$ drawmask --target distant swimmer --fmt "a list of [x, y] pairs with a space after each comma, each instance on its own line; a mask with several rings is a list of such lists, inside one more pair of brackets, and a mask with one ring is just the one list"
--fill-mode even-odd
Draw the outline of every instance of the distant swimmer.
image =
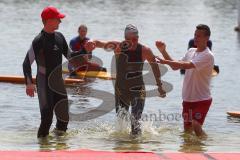
[[[31, 97], [33, 97], [36, 90], [33, 82], [31, 66], [35, 59], [37, 66], [37, 74], [36, 83], [40, 109], [41, 117], [41, 122], [38, 131], [37, 137], [40, 138], [48, 136], [50, 127], [52, 123], [53, 117], [53, 112], [55, 111], [57, 122], [55, 132], [62, 133], [66, 132], [69, 120], [68, 105], [68, 99], [67, 94], [62, 76], [62, 54], [67, 59], [71, 58], [69, 49], [66, 41], [62, 33], [56, 31], [65, 15], [59, 12], [55, 7], [50, 6], [45, 8], [44, 8], [41, 14], [42, 21], [44, 26], [42, 30], [34, 39], [27, 53], [23, 63], [23, 70], [25, 79], [26, 87], [26, 94]], [[91, 51], [91, 46], [87, 46], [87, 51]], [[76, 52], [75, 55], [80, 54]]]
[[105, 71], [106, 73], [106, 68], [101, 67], [101, 66], [96, 63], [91, 62], [88, 60], [91, 60], [92, 56], [92, 51], [90, 52], [86, 52], [85, 45], [89, 42], [90, 42], [90, 38], [87, 37], [86, 38], [88, 29], [86, 25], [82, 24], [83, 25], [80, 25], [78, 29], [78, 33], [79, 35], [70, 40], [70, 47], [74, 52], [84, 50], [85, 52], [81, 52], [82, 54], [77, 58], [73, 61], [77, 64], [77, 68], [76, 68], [70, 63], [69, 63], [68, 67], [71, 76], [75, 76], [77, 71]]
[[191, 48], [180, 61], [173, 60], [166, 50], [166, 46], [164, 42], [160, 41], [157, 41], [156, 44], [157, 47], [162, 54], [164, 59], [157, 57], [158, 61], [162, 64], [166, 64], [170, 66], [174, 70], [182, 69], [186, 69], [183, 85], [182, 93], [183, 103], [182, 102], [183, 108], [182, 114], [184, 121], [184, 129], [186, 132], [190, 132], [194, 131], [197, 136], [204, 136], [206, 135], [202, 128], [204, 121], [212, 102], [212, 99], [210, 91], [210, 85], [212, 70], [214, 63], [214, 58], [212, 53], [208, 47], [207, 44], [211, 34], [210, 29], [207, 25], [201, 24], [196, 27], [194, 38], [194, 42], [197, 48]]
[[[131, 24], [126, 26], [124, 34], [125, 38], [125, 41], [121, 43], [118, 41], [112, 41], [108, 42], [96, 41], [96, 47], [104, 48], [107, 50], [113, 49], [116, 56], [116, 77], [115, 90], [116, 110], [117, 114], [123, 109], [128, 111], [131, 105], [131, 135], [135, 136], [141, 134], [141, 126], [139, 121], [142, 115], [145, 103], [145, 98], [146, 94], [145, 85], [143, 79], [143, 72], [142, 74], [144, 62], [146, 59], [150, 64], [154, 74], [159, 93], [161, 97], [165, 97], [166, 93], [162, 87], [161, 76], [160, 71], [158, 65], [155, 60], [155, 57], [150, 48], [143, 45], [138, 42], [139, 36], [137, 27]], [[136, 63], [138, 65], [132, 65]]]

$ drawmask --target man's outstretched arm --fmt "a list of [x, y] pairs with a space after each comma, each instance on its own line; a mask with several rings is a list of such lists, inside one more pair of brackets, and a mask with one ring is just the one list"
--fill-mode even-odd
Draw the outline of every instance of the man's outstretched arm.
[[170, 66], [173, 70], [184, 69], [188, 69], [195, 68], [194, 64], [191, 62], [179, 61], [173, 60], [173, 59], [168, 53], [166, 50], [166, 44], [164, 42], [160, 41], [156, 41], [156, 46], [162, 55], [163, 55], [164, 59], [162, 59], [158, 57], [156, 57], [158, 63], [160, 62], [162, 64], [166, 64]]
[[26, 94], [31, 97], [34, 97], [34, 92], [36, 92], [35, 85], [33, 83], [32, 75], [32, 71], [31, 66], [35, 59], [35, 55], [34, 50], [32, 45], [31, 44], [30, 48], [27, 53], [23, 63], [23, 71], [25, 79], [26, 87]]
[[161, 74], [158, 64], [156, 62], [155, 57], [152, 52], [150, 48], [144, 47], [143, 46], [143, 51], [142, 53], [143, 59], [148, 61], [150, 64], [155, 78], [157, 86], [158, 86], [158, 90], [160, 94], [161, 97], [165, 97], [166, 96], [166, 92], [163, 90], [162, 85], [161, 78]]
[[182, 61], [166, 60], [162, 59], [158, 57], [155, 58], [159, 61], [157, 62], [160, 62], [162, 64], [166, 64], [170, 66], [173, 70], [184, 69], [188, 69], [195, 68], [194, 64], [193, 63], [189, 61], [189, 62]]

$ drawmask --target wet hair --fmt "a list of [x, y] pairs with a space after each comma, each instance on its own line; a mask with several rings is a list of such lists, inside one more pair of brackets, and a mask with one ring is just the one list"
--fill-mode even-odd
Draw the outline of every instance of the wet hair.
[[81, 28], [87, 30], [88, 29], [86, 25], [85, 24], [81, 24], [78, 29], [79, 31]]
[[200, 24], [196, 26], [196, 29], [199, 30], [203, 30], [204, 31], [206, 36], [210, 37], [211, 33], [209, 26], [208, 26], [204, 24]]

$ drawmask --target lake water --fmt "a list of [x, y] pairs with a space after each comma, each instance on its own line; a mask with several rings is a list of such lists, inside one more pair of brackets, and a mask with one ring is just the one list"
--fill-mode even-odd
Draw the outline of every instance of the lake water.
[[[213, 51], [215, 55], [215, 63], [220, 66], [220, 74], [212, 79], [211, 88], [213, 99], [213, 103], [205, 122], [204, 129], [208, 135], [207, 139], [202, 140], [192, 135], [184, 135], [182, 120], [178, 117], [181, 113], [181, 90], [183, 77], [179, 73], [170, 70], [161, 78], [173, 85], [173, 89], [164, 99], [157, 97], [147, 98], [144, 111], [144, 115], [150, 116], [151, 114], [166, 116], [154, 121], [143, 121], [143, 135], [138, 139], [132, 139], [128, 133], [128, 129], [118, 130], [128, 126], [128, 124], [118, 122], [113, 111], [95, 119], [82, 122], [78, 121], [70, 121], [68, 133], [65, 137], [57, 137], [52, 133], [47, 142], [39, 142], [36, 137], [38, 126], [40, 122], [40, 117], [37, 97], [30, 98], [25, 95], [25, 86], [5, 83], [0, 83], [0, 150], [45, 150], [68, 149], [88, 149], [114, 151], [151, 151], [159, 153], [167, 151], [176, 152], [240, 152], [240, 120], [228, 117], [225, 111], [234, 110], [240, 110], [239, 100], [240, 78], [239, 64], [240, 34], [234, 32], [234, 28], [237, 24], [237, 0], [181, 0], [173, 0], [169, 1], [159, 0], [120, 0], [112, 0], [106, 1], [102, 0], [62, 1], [41, 1], [27, 0], [23, 1], [11, 0], [0, 0], [0, 56], [0, 75], [22, 75], [22, 62], [33, 38], [39, 33], [42, 28], [40, 13], [45, 6], [54, 5], [67, 15], [58, 29], [63, 33], [68, 41], [77, 34], [77, 28], [82, 23], [88, 25], [88, 36], [93, 39], [108, 40], [122, 40], [124, 27], [130, 23], [134, 24], [139, 28], [140, 42], [150, 47], [156, 55], [160, 55], [155, 46], [155, 40], [162, 40], [166, 42], [168, 51], [174, 58], [178, 59], [183, 56], [187, 49], [188, 40], [193, 37], [195, 26], [200, 23], [208, 24], [212, 31]], [[101, 99], [93, 97], [96, 90], [102, 90], [112, 95], [113, 91], [112, 81], [97, 79], [95, 80], [87, 80], [83, 84], [68, 88], [68, 95], [71, 102], [71, 113], [84, 112], [97, 107], [102, 101], [112, 101], [112, 97]], [[98, 49], [94, 51], [94, 55], [101, 59], [104, 65], [110, 71], [113, 53]], [[35, 63], [32, 67], [34, 75], [36, 71]]]

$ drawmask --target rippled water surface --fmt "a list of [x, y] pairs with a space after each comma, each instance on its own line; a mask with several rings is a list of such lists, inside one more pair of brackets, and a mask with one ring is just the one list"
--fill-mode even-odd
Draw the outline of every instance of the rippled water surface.
[[[180, 0], [165, 1], [161, 0], [130, 0], [109, 0], [67, 1], [47, 2], [28, 0], [23, 1], [11, 0], [0, 0], [0, 56], [0, 75], [22, 75], [22, 62], [33, 38], [39, 33], [42, 27], [40, 15], [42, 8], [50, 4], [56, 6], [63, 12], [67, 14], [59, 29], [65, 36], [68, 41], [76, 35], [78, 25], [82, 23], [87, 24], [89, 31], [89, 38], [105, 40], [122, 40], [125, 25], [131, 23], [138, 26], [140, 34], [140, 42], [150, 47], [156, 55], [160, 55], [154, 45], [156, 39], [166, 41], [168, 50], [174, 58], [179, 59], [186, 51], [188, 40], [193, 37], [195, 26], [200, 23], [207, 23], [212, 29], [213, 52], [215, 53], [215, 63], [220, 66], [220, 74], [212, 79], [211, 89], [213, 97], [213, 104], [206, 119], [204, 127], [208, 135], [208, 139], [199, 139], [194, 136], [183, 134], [182, 120], [178, 117], [181, 113], [181, 89], [183, 77], [179, 73], [170, 70], [163, 76], [163, 80], [173, 84], [173, 89], [164, 100], [158, 97], [147, 98], [144, 113], [148, 118], [143, 121], [143, 136], [137, 139], [133, 139], [129, 136], [127, 127], [129, 124], [116, 119], [114, 111], [92, 120], [81, 122], [71, 120], [67, 136], [57, 138], [52, 132], [46, 141], [38, 141], [36, 137], [40, 117], [37, 97], [31, 99], [25, 95], [25, 86], [5, 83], [0, 83], [0, 150], [45, 150], [68, 149], [79, 149], [83, 148], [99, 150], [120, 151], [148, 151], [161, 152], [165, 151], [184, 152], [223, 152], [239, 151], [240, 147], [239, 119], [227, 117], [226, 110], [240, 110], [239, 84], [240, 76], [239, 65], [240, 35], [233, 31], [237, 23], [237, 0]], [[71, 102], [71, 112], [76, 113], [84, 112], [94, 108], [104, 101], [112, 101], [113, 85], [111, 81], [97, 79], [87, 81], [80, 85], [68, 88], [68, 95]], [[111, 70], [112, 53], [97, 49], [93, 54], [102, 60], [104, 66]], [[106, 91], [110, 96], [102, 99], [94, 97], [95, 90]], [[156, 115], [158, 119], [149, 119], [151, 114]], [[37, 68], [34, 63], [33, 68], [34, 75]]]

